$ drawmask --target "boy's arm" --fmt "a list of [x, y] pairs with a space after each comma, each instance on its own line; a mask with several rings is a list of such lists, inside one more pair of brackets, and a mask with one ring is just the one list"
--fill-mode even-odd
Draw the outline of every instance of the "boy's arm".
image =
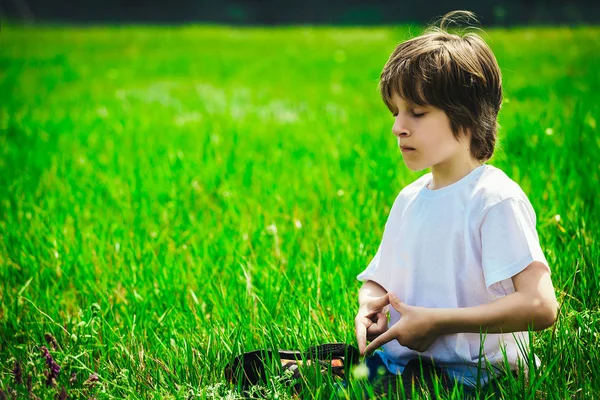
[[540, 262], [532, 262], [529, 266], [512, 278], [516, 292], [488, 304], [462, 308], [430, 308], [407, 305], [392, 294], [388, 295], [390, 303], [401, 315], [401, 319], [384, 333], [373, 340], [361, 353], [367, 355], [384, 344], [395, 339], [402, 345], [411, 349], [422, 352], [426, 350], [442, 335], [466, 332], [477, 333], [504, 333], [526, 331], [530, 328], [536, 330], [541, 330], [553, 325], [557, 317], [558, 307], [549, 273], [545, 265]]
[[357, 314], [355, 318], [355, 331], [359, 350], [362, 355], [365, 350], [367, 340], [380, 335], [387, 330], [387, 311], [385, 309], [389, 303], [387, 292], [383, 287], [374, 281], [368, 280], [361, 287], [359, 291], [359, 306]]
[[558, 306], [550, 276], [545, 265], [537, 261], [532, 263], [521, 272], [512, 278], [516, 292], [490, 303], [473, 307], [450, 309], [434, 309], [435, 313], [434, 319], [436, 328], [440, 335], [467, 332], [479, 333], [480, 331], [490, 333], [504, 333], [522, 331], [527, 331], [529, 327], [534, 330], [543, 330], [553, 325], [557, 318]]
[[384, 296], [387, 292], [383, 287], [374, 281], [368, 280], [363, 284], [359, 290], [359, 305], [363, 305], [366, 301], [372, 298]]

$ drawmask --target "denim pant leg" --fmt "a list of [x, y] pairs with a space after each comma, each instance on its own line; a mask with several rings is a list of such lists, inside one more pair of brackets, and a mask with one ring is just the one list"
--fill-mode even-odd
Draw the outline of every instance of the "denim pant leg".
[[383, 376], [390, 375], [394, 375], [387, 368], [380, 355], [379, 356], [380, 352], [376, 351], [369, 357], [365, 358], [365, 362], [369, 371], [368, 375], [368, 379], [371, 383], [375, 382], [379, 378]]

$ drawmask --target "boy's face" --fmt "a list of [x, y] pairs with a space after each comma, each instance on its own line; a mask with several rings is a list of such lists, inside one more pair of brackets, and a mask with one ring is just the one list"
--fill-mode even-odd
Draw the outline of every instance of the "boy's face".
[[459, 135], [458, 141], [453, 135], [449, 119], [443, 110], [432, 106], [420, 106], [412, 104], [394, 93], [392, 97], [392, 101], [398, 111], [396, 115], [392, 129], [393, 134], [397, 137], [398, 143], [405, 163], [409, 169], [416, 171], [445, 165], [450, 166], [458, 162], [462, 162], [464, 157], [471, 158], [468, 148], [469, 140], [465, 135]]

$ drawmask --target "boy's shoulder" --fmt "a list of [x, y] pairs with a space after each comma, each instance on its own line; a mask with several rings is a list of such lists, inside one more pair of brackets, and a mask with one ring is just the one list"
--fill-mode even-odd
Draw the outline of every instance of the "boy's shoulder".
[[502, 170], [491, 165], [485, 165], [483, 170], [472, 189], [472, 197], [482, 202], [485, 209], [509, 199], [520, 201], [530, 202], [522, 189], [519, 184], [512, 179]]
[[402, 197], [409, 198], [417, 195], [428, 182], [431, 181], [432, 176], [431, 172], [430, 172], [423, 175], [414, 181], [402, 188], [402, 189], [399, 193], [398, 197]]

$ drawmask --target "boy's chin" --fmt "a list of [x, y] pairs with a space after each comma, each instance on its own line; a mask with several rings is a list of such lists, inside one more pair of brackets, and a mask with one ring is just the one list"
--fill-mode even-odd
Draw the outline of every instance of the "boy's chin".
[[405, 166], [410, 170], [414, 172], [420, 172], [430, 167], [427, 166], [417, 165], [410, 163], [406, 163], [405, 161]]

